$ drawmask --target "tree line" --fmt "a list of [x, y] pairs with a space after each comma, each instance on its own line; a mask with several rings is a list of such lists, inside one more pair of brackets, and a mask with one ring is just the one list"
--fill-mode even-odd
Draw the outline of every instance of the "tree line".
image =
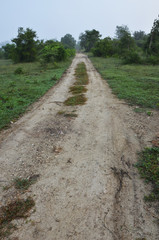
[[16, 38], [12, 39], [12, 43], [8, 43], [0, 48], [0, 58], [11, 59], [15, 63], [33, 62], [38, 60], [43, 64], [51, 62], [57, 62], [65, 60], [69, 57], [73, 56], [75, 55], [75, 51], [76, 41], [72, 36], [71, 34], [67, 34], [63, 37], [62, 37], [60, 42], [56, 40], [48, 40], [46, 41], [42, 40], [38, 40], [36, 32], [29, 28], [26, 29], [26, 30], [21, 27], [18, 30], [18, 34]]
[[83, 34], [82, 32], [79, 37], [81, 49], [87, 52], [92, 52], [94, 56], [101, 57], [109, 57], [113, 56], [122, 58], [125, 63], [134, 63], [138, 64], [142, 63], [159, 64], [159, 19], [155, 19], [150, 33], [148, 35], [143, 31], [135, 31], [132, 35], [128, 27], [129, 26], [124, 25], [116, 27], [116, 33], [114, 38], [106, 37], [102, 40], [100, 32], [94, 29], [90, 31], [86, 30]]

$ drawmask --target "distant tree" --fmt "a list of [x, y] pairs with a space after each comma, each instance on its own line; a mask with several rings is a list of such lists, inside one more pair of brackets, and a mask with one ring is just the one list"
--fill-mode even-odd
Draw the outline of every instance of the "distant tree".
[[66, 34], [65, 36], [61, 38], [61, 42], [64, 46], [66, 48], [74, 49], [76, 45], [76, 41], [72, 36], [71, 34]]
[[119, 40], [126, 35], [129, 35], [127, 34], [131, 35], [130, 32], [129, 28], [127, 27], [129, 26], [123, 25], [121, 26], [116, 26], [116, 34], [115, 34], [117, 39], [119, 39]]
[[80, 41], [81, 48], [84, 48], [86, 52], [88, 52], [95, 46], [96, 42], [98, 42], [101, 36], [99, 32], [100, 31], [98, 31], [94, 29], [90, 31], [88, 30], [86, 30], [85, 33], [81, 33], [79, 37]]
[[136, 41], [141, 40], [142, 40], [146, 37], [146, 33], [145, 32], [140, 30], [141, 31], [135, 31], [133, 34], [133, 36]]
[[101, 40], [100, 40], [96, 43], [94, 49], [93, 47], [92, 51], [94, 55], [94, 56], [103, 57], [107, 57], [112, 56], [114, 52], [113, 51], [113, 42], [111, 38], [110, 37], [106, 37], [108, 38], [105, 38]]
[[75, 47], [77, 51], [80, 51], [81, 49], [80, 41], [78, 41], [77, 43], [76, 41], [76, 46]]
[[4, 53], [4, 58], [8, 59], [12, 59], [14, 54], [15, 48], [15, 44], [10, 44], [8, 43], [4, 46], [2, 46], [2, 49]]
[[118, 40], [118, 51], [119, 55], [123, 55], [127, 54], [127, 52], [134, 50], [134, 49], [136, 45], [134, 39], [132, 37], [128, 27], [124, 25], [122, 26], [117, 26], [116, 29], [116, 36]]
[[2, 48], [0, 48], [0, 59], [3, 59], [4, 57], [4, 52]]
[[15, 49], [13, 57], [13, 60], [16, 62], [30, 62], [35, 61], [37, 53], [37, 43], [35, 39], [37, 36], [36, 37], [36, 32], [31, 29], [27, 28], [25, 31], [21, 26], [18, 30], [18, 36], [11, 41], [14, 43], [15, 43]]
[[41, 52], [40, 56], [43, 61], [44, 62], [46, 63], [65, 60], [67, 56], [67, 55], [66, 51], [64, 47], [61, 43], [53, 41], [54, 40], [50, 40], [45, 42], [44, 47]]
[[141, 31], [136, 31], [133, 33], [133, 37], [137, 46], [143, 49], [147, 40], [148, 35], [143, 31], [139, 30]]
[[148, 36], [148, 37], [147, 41], [145, 45], [145, 49], [149, 55], [155, 55], [159, 56], [159, 19], [155, 19], [150, 33]]

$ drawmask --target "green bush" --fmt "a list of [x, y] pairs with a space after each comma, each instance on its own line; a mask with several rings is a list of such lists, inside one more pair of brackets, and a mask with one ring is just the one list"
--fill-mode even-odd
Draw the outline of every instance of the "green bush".
[[147, 57], [145, 61], [145, 63], [146, 63], [154, 65], [158, 65], [159, 63], [159, 56], [156, 56], [152, 55], [148, 57]]
[[133, 51], [132, 52], [128, 52], [124, 55], [123, 60], [124, 64], [140, 64], [142, 62], [141, 59], [141, 58], [137, 52]]
[[70, 48], [66, 49], [66, 51], [67, 57], [71, 57], [75, 56], [76, 51], [74, 50], [76, 49], [68, 49]]
[[45, 62], [47, 63], [52, 62], [58, 61], [56, 62], [62, 61], [66, 59], [67, 55], [66, 51], [62, 44], [61, 44], [57, 42], [52, 42], [52, 43], [47, 45], [43, 48], [41, 52], [40, 59], [41, 59]]
[[19, 73], [19, 75], [24, 73], [22, 68], [20, 67], [19, 67], [14, 71], [15, 72], [13, 73], [18, 75]]

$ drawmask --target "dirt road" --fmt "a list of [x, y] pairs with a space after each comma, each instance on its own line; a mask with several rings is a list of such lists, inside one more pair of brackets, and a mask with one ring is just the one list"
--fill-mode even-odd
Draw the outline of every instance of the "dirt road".
[[[27, 177], [39, 174], [38, 180], [23, 196], [32, 196], [35, 201], [35, 209], [27, 220], [16, 220], [17, 229], [9, 239], [30, 240], [133, 240], [139, 239], [154, 240], [159, 239], [155, 210], [143, 202], [143, 198], [146, 190], [143, 182], [139, 177], [136, 168], [132, 165], [137, 161], [136, 152], [140, 150], [142, 146], [151, 140], [156, 130], [157, 125], [155, 119], [156, 115], [150, 119], [141, 115], [139, 119], [136, 114], [124, 103], [113, 96], [106, 82], [101, 78], [85, 55], [77, 54], [71, 66], [61, 81], [44, 96], [40, 101], [35, 104], [32, 109], [13, 125], [11, 129], [1, 133], [0, 157], [0, 189], [16, 177]], [[70, 94], [68, 89], [75, 82], [74, 71], [79, 62], [85, 62], [89, 78], [88, 90], [86, 94], [87, 100], [85, 105], [72, 107], [64, 106], [64, 102]], [[15, 198], [14, 188], [12, 188], [7, 191], [1, 191], [0, 198], [3, 205], [9, 198]], [[78, 114], [76, 118], [65, 116], [59, 112], [72, 113]], [[151, 125], [155, 126], [153, 131]]]

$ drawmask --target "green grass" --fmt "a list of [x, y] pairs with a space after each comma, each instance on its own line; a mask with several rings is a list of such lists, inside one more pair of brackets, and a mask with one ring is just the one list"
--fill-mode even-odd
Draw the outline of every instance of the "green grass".
[[132, 105], [137, 105], [143, 108], [148, 108], [159, 109], [159, 66], [141, 65], [123, 65], [120, 59], [114, 58], [108, 58], [90, 57], [92, 62], [104, 79], [106, 79], [109, 85], [112, 89], [112, 92], [117, 95], [120, 99], [124, 99]]
[[72, 92], [72, 94], [80, 94], [86, 92], [87, 90], [84, 86], [76, 85], [71, 87], [70, 88], [70, 92]]
[[84, 105], [87, 100], [87, 99], [83, 93], [87, 91], [86, 87], [82, 85], [85, 85], [89, 83], [87, 82], [89, 82], [87, 73], [86, 66], [84, 62], [82, 62], [78, 64], [75, 70], [75, 76], [76, 80], [73, 86], [71, 88], [70, 86], [70, 91], [74, 96], [68, 98], [64, 103], [67, 106]]
[[5, 206], [0, 207], [0, 239], [4, 239], [4, 238], [9, 236], [16, 228], [15, 227], [11, 222], [16, 219], [22, 218], [26, 218], [28, 216], [27, 214], [31, 208], [32, 208], [36, 205], [35, 204], [34, 200], [30, 197], [29, 196], [26, 200], [24, 199], [17, 199], [9, 203]]
[[18, 178], [14, 179], [14, 185], [16, 189], [23, 190], [27, 190], [30, 186], [36, 182], [39, 176], [40, 175], [33, 175], [33, 176], [27, 179], [22, 178]]
[[80, 105], [84, 105], [87, 100], [87, 98], [82, 94], [78, 95], [76, 95], [68, 98], [64, 103], [66, 106], [71, 106]]
[[89, 83], [87, 82], [89, 82], [87, 73], [86, 66], [84, 62], [82, 62], [78, 64], [76, 70], [75, 69], [75, 74], [76, 80], [75, 85], [85, 85]]
[[152, 185], [152, 192], [147, 196], [145, 196], [145, 200], [148, 201], [153, 201], [158, 200], [159, 202], [159, 147], [153, 147], [151, 148], [146, 148], [140, 153], [139, 154], [139, 159], [136, 165], [140, 174], [142, 178], [144, 178], [147, 183], [151, 183]]
[[[12, 64], [12, 62], [7, 60], [0, 60], [0, 129], [1, 129], [9, 125], [10, 122], [17, 118], [26, 111], [29, 105], [33, 103], [43, 95], [59, 80], [64, 72], [69, 66], [71, 62], [71, 59], [65, 62], [59, 62], [55, 69], [54, 64], [49, 64], [46, 69], [42, 68], [39, 63]], [[17, 69], [22, 69], [21, 74], [15, 74]]]

